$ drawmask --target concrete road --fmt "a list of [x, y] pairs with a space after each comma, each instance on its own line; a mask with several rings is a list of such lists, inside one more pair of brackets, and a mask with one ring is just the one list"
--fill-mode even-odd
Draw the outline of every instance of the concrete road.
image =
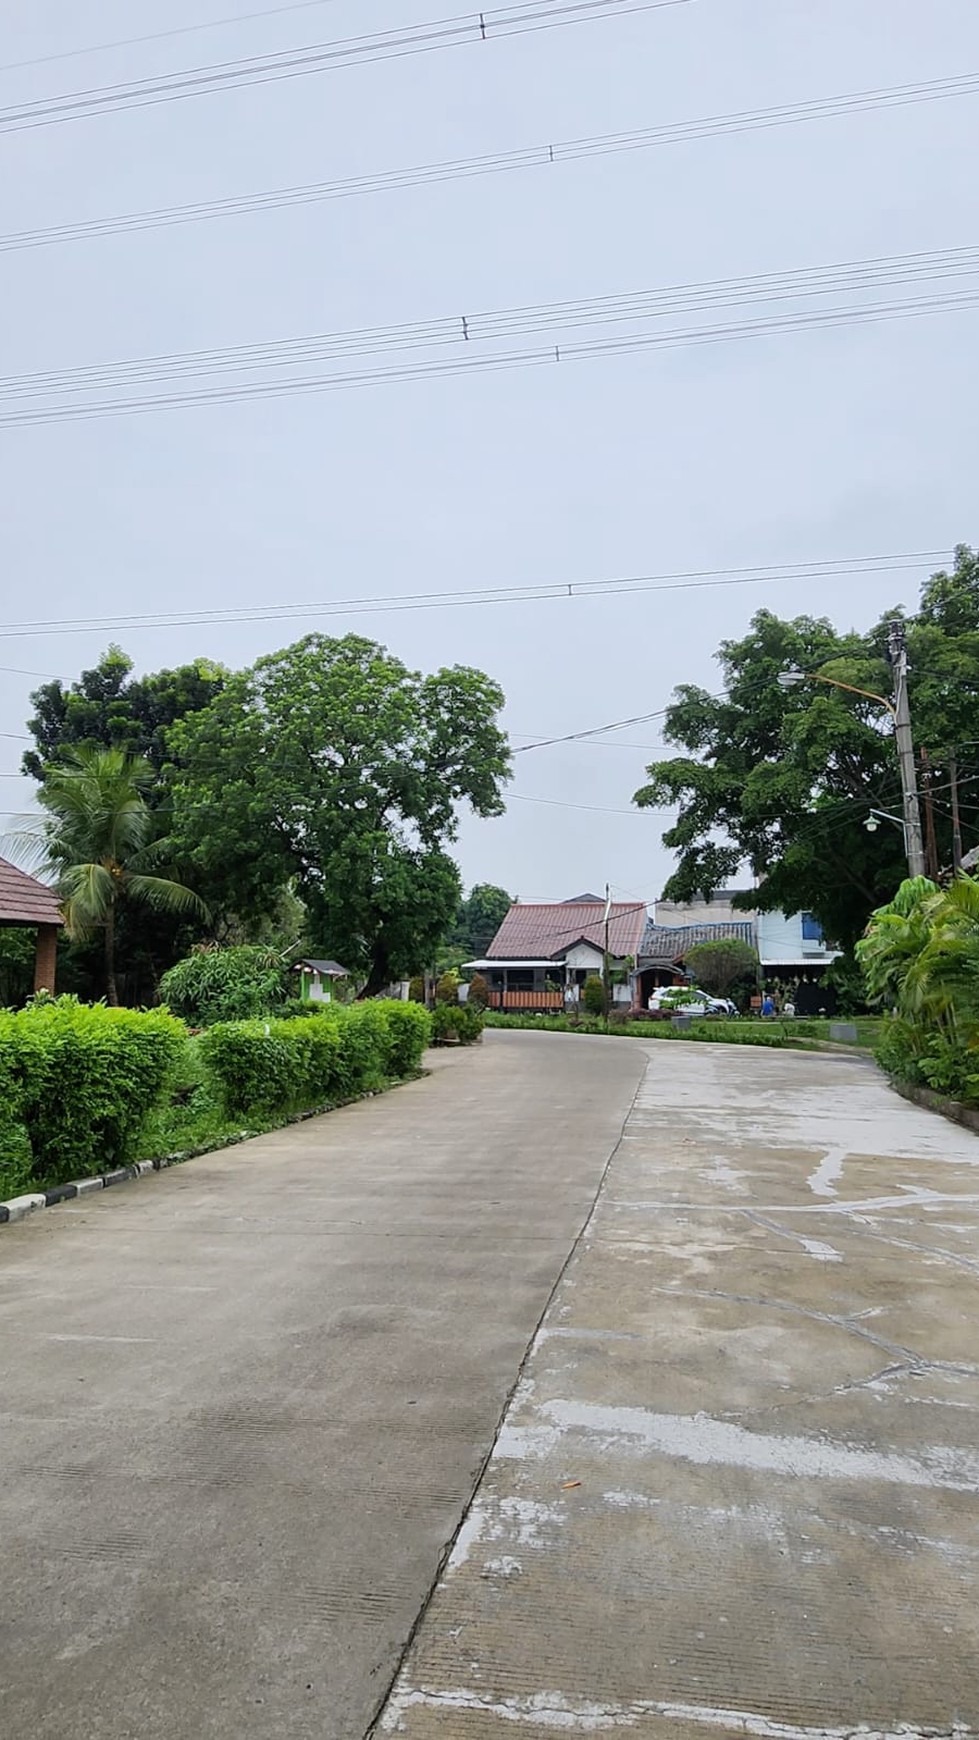
[[51, 1209], [0, 1234], [0, 1733], [9, 1740], [360, 1740], [382, 1699], [481, 1469], [535, 1327], [592, 1203], [646, 1061], [640, 1048], [618, 1040], [574, 1040], [495, 1034], [477, 1051], [440, 1054], [433, 1076], [382, 1098], [126, 1187]]
[[647, 1046], [649, 1071], [588, 1229], [552, 1300], [480, 1487], [382, 1717], [381, 1731], [420, 1740], [554, 1740], [555, 1733], [626, 1733], [648, 1740], [914, 1740], [933, 1735], [979, 1738], [979, 1140], [895, 1097], [868, 1064], [830, 1057], [663, 1043]]

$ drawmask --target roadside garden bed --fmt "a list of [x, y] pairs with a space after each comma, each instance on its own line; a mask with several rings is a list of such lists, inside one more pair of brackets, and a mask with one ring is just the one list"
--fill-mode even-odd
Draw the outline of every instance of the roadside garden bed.
[[[766, 1048], [819, 1049], [830, 1044], [828, 1020], [812, 1019], [760, 1021], [745, 1019], [727, 1021], [714, 1019], [694, 1020], [688, 1028], [676, 1028], [668, 1021], [631, 1020], [613, 1015], [607, 1028], [602, 1017], [543, 1016], [487, 1012], [484, 1019], [487, 1027], [594, 1034], [635, 1037], [658, 1041], [690, 1041], [758, 1046]], [[861, 1049], [872, 1050], [881, 1023], [875, 1018], [858, 1018], [855, 1023], [858, 1033], [856, 1044]]]

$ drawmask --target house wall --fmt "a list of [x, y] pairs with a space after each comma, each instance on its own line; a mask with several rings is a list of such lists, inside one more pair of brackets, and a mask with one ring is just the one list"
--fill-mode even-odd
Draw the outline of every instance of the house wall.
[[788, 963], [796, 965], [806, 963], [818, 968], [837, 958], [839, 951], [827, 947], [824, 940], [813, 940], [804, 936], [803, 915], [798, 913], [789, 915], [779, 912], [761, 913], [758, 918], [759, 952], [762, 965]]
[[720, 890], [708, 900], [699, 900], [683, 903], [666, 900], [660, 900], [655, 903], [655, 922], [660, 925], [674, 927], [703, 923], [746, 922], [755, 917], [754, 912], [734, 908], [733, 903], [734, 890]]
[[568, 968], [582, 969], [601, 973], [603, 960], [603, 954], [601, 950], [588, 943], [580, 942], [568, 950], [565, 958]]

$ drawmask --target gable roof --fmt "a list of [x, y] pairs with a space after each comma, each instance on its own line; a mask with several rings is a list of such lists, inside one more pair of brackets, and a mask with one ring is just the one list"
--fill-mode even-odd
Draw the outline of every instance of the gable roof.
[[[552, 960], [562, 956], [579, 941], [586, 941], [601, 950], [604, 946], [604, 900], [544, 904], [514, 904], [510, 909], [487, 951], [487, 959], [512, 960], [538, 957]], [[610, 910], [609, 951], [617, 958], [636, 954], [647, 922], [645, 904], [633, 902], [613, 902]]]
[[57, 895], [52, 889], [6, 860], [0, 858], [0, 924], [47, 925], [62, 925], [64, 921]]
[[755, 945], [754, 925], [750, 920], [740, 921], [719, 921], [715, 923], [699, 923], [683, 926], [670, 927], [659, 925], [651, 921], [646, 926], [638, 951], [640, 959], [675, 962], [683, 959], [688, 950], [699, 943], [734, 938]]

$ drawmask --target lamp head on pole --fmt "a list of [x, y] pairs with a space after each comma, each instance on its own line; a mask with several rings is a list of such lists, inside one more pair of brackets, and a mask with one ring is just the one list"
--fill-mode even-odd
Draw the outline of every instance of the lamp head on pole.
[[790, 669], [778, 672], [776, 681], [781, 688], [788, 690], [806, 681], [806, 674], [801, 671]]

